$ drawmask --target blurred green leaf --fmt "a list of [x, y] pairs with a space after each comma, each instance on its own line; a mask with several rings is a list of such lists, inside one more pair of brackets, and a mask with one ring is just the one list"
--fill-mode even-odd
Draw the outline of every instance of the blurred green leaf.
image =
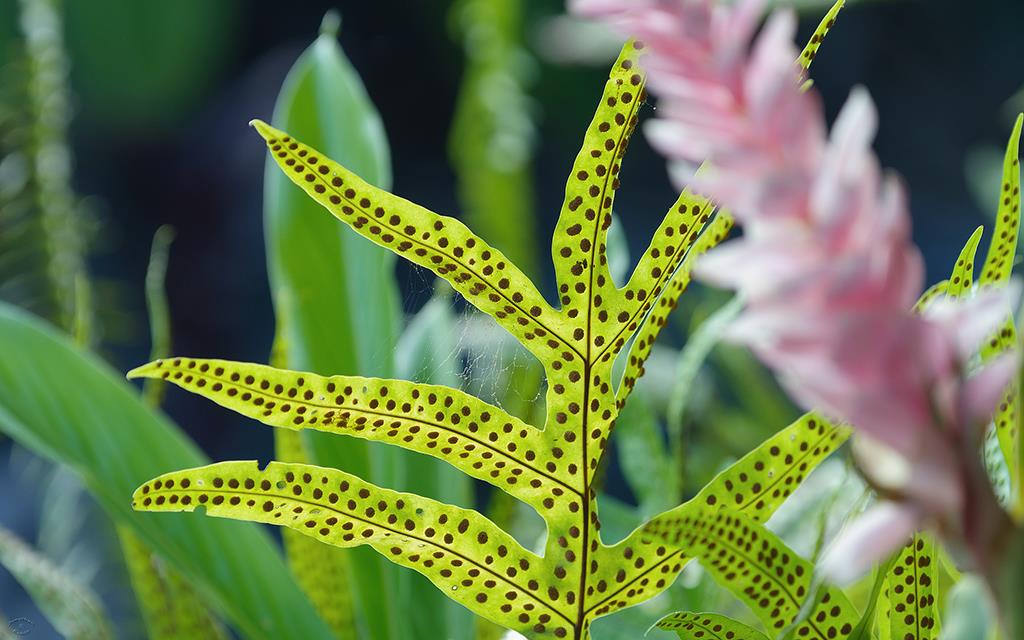
[[113, 638], [109, 621], [96, 594], [6, 529], [0, 528], [0, 565], [4, 566], [24, 588], [55, 629], [70, 640], [105, 640]]
[[995, 613], [988, 591], [983, 581], [973, 576], [965, 576], [952, 587], [947, 596], [942, 627], [941, 640], [984, 640], [991, 637], [996, 630], [993, 624]]
[[67, 340], [24, 312], [6, 305], [0, 306], [0, 429], [24, 446], [75, 471], [116, 522], [131, 528], [145, 544], [162, 556], [199, 590], [205, 601], [232, 620], [248, 638], [327, 638], [330, 634], [288, 572], [270, 538], [257, 528], [240, 523], [185, 516], [161, 517], [130, 511], [132, 490], [147, 479], [171, 469], [204, 464], [208, 461], [171, 422], [148, 408], [114, 372], [92, 355], [76, 350]]
[[681, 461], [671, 456], [657, 419], [641, 386], [633, 394], [631, 401], [624, 406], [617, 421], [615, 446], [619, 456], [620, 466], [628, 484], [638, 501], [640, 514], [647, 518], [678, 505], [682, 499], [682, 468]]
[[[170, 312], [165, 289], [165, 282], [171, 244], [174, 238], [174, 229], [164, 224], [154, 234], [145, 281], [146, 302], [149, 319], [151, 342], [150, 359], [157, 359], [171, 356], [172, 344]], [[147, 402], [155, 408], [160, 406], [164, 394], [165, 384], [163, 380], [147, 380], [144, 389], [144, 395]]]
[[176, 0], [172, 2], [138, 2], [134, 0], [91, 0], [87, 2], [62, 2], [66, 15], [68, 48], [74, 64], [73, 77], [85, 114], [94, 123], [113, 128], [149, 130], [170, 125], [206, 91], [222, 69], [226, 69], [235, 55], [236, 1]]
[[150, 551], [128, 527], [119, 527], [118, 533], [132, 585], [145, 622], [149, 640], [225, 640], [227, 636], [195, 591], [171, 568], [160, 558]]
[[466, 61], [449, 143], [449, 152], [458, 180], [459, 197], [466, 215], [466, 222], [485, 239], [501, 250], [530, 276], [538, 276], [538, 262], [535, 248], [536, 228], [531, 171], [535, 133], [531, 100], [525, 89], [536, 65], [523, 44], [523, 4], [518, 0], [462, 0], [453, 6], [450, 15], [457, 35], [461, 37]]
[[61, 15], [55, 0], [20, 0], [18, 21], [22, 37], [15, 56], [0, 69], [0, 179], [0, 299], [26, 307], [70, 331], [77, 318], [89, 325], [91, 309], [76, 307], [78, 301], [90, 299], [83, 260], [90, 233], [82, 215], [82, 207], [71, 186], [72, 158], [66, 139], [70, 112], [67, 78], [68, 62], [63, 43]]
[[700, 639], [721, 640], [733, 639], [742, 640], [769, 640], [763, 633], [739, 622], [718, 614], [710, 613], [677, 612], [659, 620], [655, 626], [660, 629], [674, 632], [682, 640], [696, 640]]

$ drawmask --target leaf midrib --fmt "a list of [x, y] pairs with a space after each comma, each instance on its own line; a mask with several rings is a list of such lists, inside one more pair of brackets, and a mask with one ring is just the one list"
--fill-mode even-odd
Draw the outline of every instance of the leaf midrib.
[[[262, 396], [276, 401], [327, 410], [336, 410], [343, 409], [351, 411], [380, 417], [407, 420], [454, 434], [472, 441], [562, 486], [582, 498], [582, 493], [563, 481], [519, 459], [514, 457], [486, 442], [477, 439], [460, 431], [454, 430], [450, 427], [427, 420], [416, 418], [404, 413], [392, 414], [373, 410], [359, 409], [343, 405], [326, 405], [305, 400], [298, 400], [259, 390], [254, 390], [247, 386], [234, 382], [192, 370], [181, 370], [176, 368], [179, 372], [208, 380], [213, 380], [225, 386], [229, 386]], [[308, 428], [318, 430], [314, 427], [304, 427], [300, 429], [293, 429], [289, 427], [279, 427], [299, 431]], [[342, 432], [338, 435], [357, 436]]]
[[[544, 330], [582, 358], [583, 354], [571, 343], [505, 294], [495, 286], [491, 279], [481, 275], [468, 264], [444, 250], [436, 246], [428, 244], [393, 227], [389, 224], [366, 211], [354, 201], [346, 196], [307, 164], [302, 162], [302, 158], [287, 148], [288, 144], [281, 144], [282, 150], [295, 160], [296, 164], [301, 164], [314, 178], [328, 190], [350, 205], [354, 211], [360, 211], [377, 225], [414, 244], [441, 255], [458, 265], [470, 273], [509, 304], [521, 312], [523, 316]], [[490, 246], [489, 250], [496, 252], [499, 251]], [[393, 194], [388, 194], [396, 198], [400, 197]], [[415, 207], [420, 207], [412, 203], [408, 203]], [[505, 261], [511, 264], [506, 256]], [[492, 314], [485, 311], [488, 316]], [[319, 203], [319, 198], [314, 197]], [[333, 214], [330, 208], [325, 206]], [[342, 222], [348, 223], [342, 218]]]
[[[603, 216], [601, 215], [611, 182], [617, 174], [613, 170], [616, 160], [620, 163], [621, 172], [622, 141], [627, 138], [629, 128], [641, 103], [642, 85], [638, 91], [629, 110], [629, 116], [620, 130], [610, 164], [605, 174], [595, 217], [595, 225], [592, 233], [588, 277], [585, 347], [586, 355], [583, 359], [584, 381], [582, 412], [579, 437], [582, 444], [582, 460], [581, 465], [585, 495], [582, 500], [581, 523], [582, 538], [581, 542], [579, 572], [579, 594], [574, 632], [576, 640], [582, 638], [586, 621], [586, 593], [589, 558], [590, 512], [597, 507], [591, 489], [590, 469], [588, 452], [590, 401], [590, 391], [593, 384], [591, 352], [593, 333], [592, 322], [593, 318], [594, 284], [596, 268], [595, 256], [598, 251], [598, 239], [603, 229]], [[621, 100], [621, 90], [617, 99]]]

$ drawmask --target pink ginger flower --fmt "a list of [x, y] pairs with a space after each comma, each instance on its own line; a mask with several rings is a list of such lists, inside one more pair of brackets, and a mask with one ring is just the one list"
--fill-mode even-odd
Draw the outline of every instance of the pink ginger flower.
[[850, 578], [899, 547], [914, 532], [930, 524], [952, 541], [966, 543], [980, 565], [986, 562], [986, 542], [1006, 520], [978, 463], [978, 435], [1016, 370], [1015, 355], [1005, 356], [972, 375], [970, 365], [979, 346], [1006, 318], [1015, 287], [986, 292], [963, 301], [940, 300], [920, 315], [911, 310], [925, 283], [922, 257], [911, 241], [906, 191], [898, 177], [883, 174], [871, 147], [878, 117], [867, 91], [855, 89], [829, 134], [818, 94], [801, 90], [793, 38], [797, 22], [791, 12], [775, 12], [755, 39], [764, 0], [739, 0], [730, 7], [707, 0], [576, 0], [570, 3], [576, 12], [598, 18], [645, 44], [649, 89], [659, 97], [658, 119], [646, 126], [650, 142], [667, 157], [678, 188], [688, 182], [731, 210], [745, 235], [709, 252], [697, 266], [696, 275], [708, 283], [736, 290], [745, 302], [745, 310], [730, 328], [729, 337], [750, 347], [777, 375], [797, 403], [849, 422], [864, 436], [859, 448], [873, 446], [873, 454], [860, 457], [863, 471], [887, 498], [837, 543], [825, 565], [835, 578]]

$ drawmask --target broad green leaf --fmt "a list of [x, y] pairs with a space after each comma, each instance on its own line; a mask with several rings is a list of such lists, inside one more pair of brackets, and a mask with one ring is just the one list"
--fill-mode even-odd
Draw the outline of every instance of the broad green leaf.
[[[320, 207], [282, 175], [273, 161], [268, 159], [264, 180], [264, 218], [268, 265], [278, 333], [284, 346], [282, 365], [324, 374], [345, 373], [390, 376], [393, 372], [390, 357], [402, 316], [392, 254], [364, 241], [351, 230], [323, 215]], [[324, 150], [380, 188], [389, 188], [391, 180], [389, 151], [383, 125], [356, 72], [337, 43], [338, 15], [328, 12], [317, 38], [295, 63], [284, 82], [274, 109], [274, 122]], [[361, 619], [366, 633], [378, 639], [395, 640], [410, 633], [406, 618], [397, 612], [411, 606], [395, 595], [399, 583], [416, 577], [399, 571], [368, 550], [358, 549], [344, 552], [318, 553], [309, 561], [297, 560], [303, 567], [317, 567], [332, 576], [332, 586], [322, 586], [316, 599], [324, 608], [332, 598], [337, 601], [332, 609], [345, 609], [354, 596], [361, 610], [375, 613]], [[311, 431], [303, 435], [312, 461], [325, 466], [342, 466], [379, 483], [391, 484], [407, 459], [356, 440], [332, 438]], [[289, 545], [291, 560], [311, 546], [307, 541]], [[348, 571], [352, 588], [343, 593], [337, 579]], [[318, 580], [311, 577], [303, 582], [309, 587]], [[435, 614], [429, 609], [422, 618], [429, 620]]]
[[939, 635], [937, 567], [934, 545], [924, 534], [917, 534], [902, 550], [890, 568], [887, 578], [888, 585], [884, 596], [888, 601], [887, 613], [888, 621], [882, 628], [888, 627], [889, 637], [895, 640], [934, 640]]
[[[154, 360], [167, 357], [172, 353], [170, 312], [165, 289], [165, 282], [169, 256], [170, 246], [174, 238], [174, 229], [166, 225], [160, 227], [154, 235], [145, 281], [146, 304], [149, 317], [151, 344], [150, 358]], [[144, 395], [147, 402], [155, 408], [159, 407], [163, 398], [165, 383], [159, 380], [148, 380], [144, 388]]]
[[[445, 282], [437, 281], [437, 292], [410, 321], [396, 346], [396, 373], [405, 380], [458, 387], [462, 365], [456, 336], [451, 329], [458, 321], [453, 309], [451, 288]], [[450, 504], [471, 505], [474, 498], [474, 483], [470, 477], [447, 465], [423, 456], [409, 455], [400, 467], [401, 481], [404, 486], [415, 486], [420, 493]], [[433, 616], [415, 616], [412, 632], [418, 637], [430, 638], [442, 633], [451, 640], [473, 637], [474, 619], [470, 612], [452, 602], [429, 584], [424, 585], [428, 591], [421, 590], [419, 576], [409, 575], [417, 579], [415, 593], [408, 593], [406, 601], [415, 607], [431, 607]], [[501, 525], [508, 523], [508, 518], [494, 521]], [[440, 616], [447, 628], [443, 630], [438, 621]], [[488, 623], [494, 630], [500, 630], [498, 626]]]
[[809, 69], [825, 37], [833, 26], [838, 15], [845, 5], [846, 0], [837, 0], [823, 18], [800, 55], [797, 62], [801, 68], [805, 72]]
[[993, 638], [994, 624], [996, 616], [987, 588], [982, 580], [975, 576], [967, 575], [951, 587], [945, 598], [944, 614], [942, 622], [942, 640], [988, 640]]
[[524, 6], [519, 0], [462, 0], [451, 7], [450, 16], [465, 53], [465, 63], [449, 140], [449, 155], [456, 173], [459, 198], [467, 221], [482, 235], [489, 238], [531, 276], [539, 275], [535, 235], [534, 197], [531, 170], [536, 134], [533, 118], [534, 106], [526, 90], [536, 66], [525, 45]]
[[59, 633], [70, 640], [108, 640], [113, 638], [109, 621], [96, 594], [6, 529], [0, 528], [0, 565], [10, 572], [32, 598], [35, 604]]
[[[182, 638], [225, 638], [224, 631], [191, 586], [161, 558], [150, 550], [129, 527], [119, 526], [117, 532], [134, 593], [151, 640], [174, 640]], [[165, 282], [170, 246], [174, 236], [173, 228], [164, 225], [154, 235], [145, 282], [145, 290], [150, 329], [152, 358], [165, 357], [171, 353], [171, 323], [165, 288]], [[165, 390], [165, 381], [148, 379], [143, 391], [144, 401], [154, 409], [159, 409]]]
[[815, 589], [812, 585], [813, 565], [790, 550], [780, 539], [747, 515], [725, 508], [702, 506], [698, 504], [685, 512], [672, 522], [659, 522], [657, 527], [645, 526], [645, 534], [669, 549], [699, 558], [707, 571], [752, 609], [769, 630], [777, 633], [793, 622], [809, 598], [813, 598], [809, 614], [797, 624], [794, 637], [821, 640], [847, 636], [860, 617], [840, 589], [829, 587]]
[[743, 304], [741, 298], [735, 297], [707, 317], [688, 337], [686, 344], [680, 352], [677, 362], [674, 386], [670, 398], [667, 418], [669, 446], [677, 464], [682, 465], [684, 419], [692, 393], [705, 362], [714, 347], [719, 341], [723, 330], [741, 311]]
[[675, 632], [681, 640], [769, 640], [763, 633], [735, 620], [718, 614], [708, 613], [677, 612], [663, 618], [654, 625], [659, 629]]
[[205, 605], [192, 588], [170, 567], [160, 558], [152, 553], [131, 530], [125, 527], [119, 527], [118, 536], [126, 562], [133, 590], [140, 607], [147, 631], [149, 640], [222, 640], [227, 638], [223, 629], [211, 616]]
[[[960, 254], [948, 281], [945, 294], [952, 297], [960, 297], [969, 293], [972, 289], [975, 257], [978, 245], [981, 239], [984, 227], [978, 226], [966, 243]], [[918, 305], [927, 304], [927, 299], [923, 303], [919, 300]], [[927, 297], [931, 289], [928, 290], [922, 298]]]
[[143, 542], [178, 570], [214, 609], [224, 614], [249, 638], [293, 638], [330, 637], [329, 632], [286, 570], [279, 553], [267, 535], [257, 529], [236, 523], [204, 521], [182, 517], [156, 518], [131, 511], [127, 496], [142, 482], [169, 469], [205, 464], [202, 454], [170, 422], [147, 407], [117, 375], [95, 357], [77, 350], [63, 337], [30, 316], [9, 306], [0, 306], [0, 429], [25, 447], [74, 471], [117, 523], [131, 528]]
[[[351, 558], [346, 555], [290, 529], [284, 529], [281, 534], [289, 567], [296, 580], [339, 640], [354, 640], [358, 635], [355, 607], [352, 596]], [[284, 462], [309, 464], [309, 455], [300, 433], [288, 430], [275, 430], [274, 435], [274, 450], [276, 459]], [[277, 365], [284, 364], [287, 351], [279, 321], [278, 333], [272, 346], [270, 358], [271, 363]]]

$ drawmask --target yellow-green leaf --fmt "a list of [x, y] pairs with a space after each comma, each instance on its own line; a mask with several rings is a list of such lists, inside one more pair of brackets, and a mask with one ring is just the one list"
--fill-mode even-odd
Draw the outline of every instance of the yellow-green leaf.
[[805, 72], [811, 65], [824, 39], [834, 24], [839, 13], [845, 5], [845, 0], [837, 0], [821, 21], [805, 47], [801, 53], [797, 61], [799, 65]]
[[[978, 245], [981, 239], [984, 227], [979, 225], [966, 242], [961, 252], [948, 281], [946, 295], [953, 297], [960, 297], [970, 292], [973, 285], [974, 264]], [[930, 288], [922, 298], [929, 294]], [[918, 305], [923, 304], [919, 301]], [[927, 301], [922, 303], [926, 305]]]
[[728, 234], [733, 224], [732, 218], [726, 213], [720, 211], [687, 254], [681, 265], [673, 274], [653, 306], [641, 322], [629, 351], [626, 367], [616, 394], [616, 403], [620, 408], [625, 404], [637, 381], [644, 373], [644, 365], [651, 352], [655, 341], [666, 323], [668, 315], [674, 310], [680, 297], [687, 289], [691, 280], [691, 271], [696, 260], [707, 251], [720, 243]]
[[769, 640], [763, 633], [735, 620], [719, 614], [708, 613], [678, 612], [669, 615], [658, 621], [655, 626], [659, 629], [674, 632], [682, 640]]
[[422, 573], [451, 598], [484, 617], [515, 629], [566, 637], [572, 626], [574, 609], [567, 596], [553, 597], [565, 584], [557, 575], [546, 572], [541, 558], [521, 547], [513, 538], [475, 511], [443, 504], [419, 496], [382, 489], [344, 472], [315, 466], [274, 462], [261, 470], [255, 461], [227, 462], [166, 474], [140, 487], [133, 496], [133, 507], [147, 511], [192, 511], [203, 508], [207, 515], [283, 525], [325, 543], [340, 547], [370, 545], [392, 561]]
[[987, 253], [980, 280], [983, 285], [993, 285], [1005, 283], [1009, 279], [1016, 255], [1016, 249], [1019, 235], [1020, 209], [1020, 183], [1019, 146], [1021, 131], [1024, 124], [1024, 113], [1017, 118], [1005, 152], [999, 205], [997, 210], [995, 228]]
[[885, 596], [888, 602], [885, 613], [887, 617], [888, 636], [894, 640], [933, 640], [939, 636], [939, 608], [936, 603], [940, 592], [937, 580], [937, 567], [934, 543], [923, 534], [916, 534], [903, 548], [888, 573], [888, 584]]
[[[552, 245], [560, 308], [551, 307], [518, 267], [455, 219], [441, 216], [377, 188], [289, 134], [255, 121], [277, 164], [296, 185], [356, 232], [446, 279], [466, 300], [495, 319], [540, 361], [546, 373], [545, 421], [542, 430], [462, 392], [446, 387], [347, 375], [329, 378], [247, 364], [180, 358], [145, 365], [133, 374], [167, 378], [235, 410], [280, 428], [320, 430], [375, 440], [435, 456], [533, 506], [548, 526], [542, 555], [529, 554], [478, 513], [378, 487], [339, 470], [272, 464], [263, 472], [250, 463], [226, 463], [165, 476], [160, 485], [148, 483], [137, 496], [137, 509], [192, 510], [203, 495], [179, 491], [184, 480], [189, 492], [205, 491], [204, 509], [214, 515], [279, 523], [338, 546], [370, 544], [387, 558], [423, 572], [447, 595], [484, 617], [531, 637], [586, 639], [593, 619], [651, 598], [671, 585], [687, 558], [667, 547], [632, 537], [613, 547], [602, 543], [594, 489], [600, 465], [621, 406], [612, 372], [616, 355], [638, 334], [628, 375], [635, 381], [653, 342], [687, 284], [695, 256], [722, 240], [732, 221], [724, 213], [712, 218], [707, 202], [684, 192], [643, 258], [640, 270], [620, 289], [611, 278], [607, 260], [606, 237], [623, 154], [643, 96], [644, 75], [638, 66], [639, 43], [627, 43], [613, 68], [571, 174]], [[779, 484], [751, 475], [766, 494], [750, 508], [770, 512], [830, 448], [807, 445], [794, 436], [792, 455], [769, 451], [793, 471], [780, 475]], [[423, 551], [442, 539], [437, 551]]]
[[153, 362], [130, 372], [128, 376], [164, 379], [268, 425], [292, 430], [311, 429], [384, 442], [443, 459], [472, 476], [490, 483], [544, 512], [551, 492], [544, 486], [552, 484], [578, 496], [583, 492], [578, 480], [563, 468], [550, 471], [539, 462], [537, 454], [544, 446], [541, 432], [502, 410], [454, 388], [395, 380], [341, 376], [326, 377], [259, 365], [217, 360], [178, 358]]
[[705, 569], [742, 601], [749, 606], [770, 631], [777, 634], [794, 622], [809, 598], [814, 598], [810, 613], [797, 622], [795, 637], [828, 640], [849, 635], [860, 617], [840, 589], [832, 587], [812, 589], [813, 564], [802, 558], [790, 549], [776, 536], [748, 516], [728, 509], [696, 505], [683, 514], [670, 526], [668, 522], [646, 529], [645, 533], [658, 543], [700, 559]]

